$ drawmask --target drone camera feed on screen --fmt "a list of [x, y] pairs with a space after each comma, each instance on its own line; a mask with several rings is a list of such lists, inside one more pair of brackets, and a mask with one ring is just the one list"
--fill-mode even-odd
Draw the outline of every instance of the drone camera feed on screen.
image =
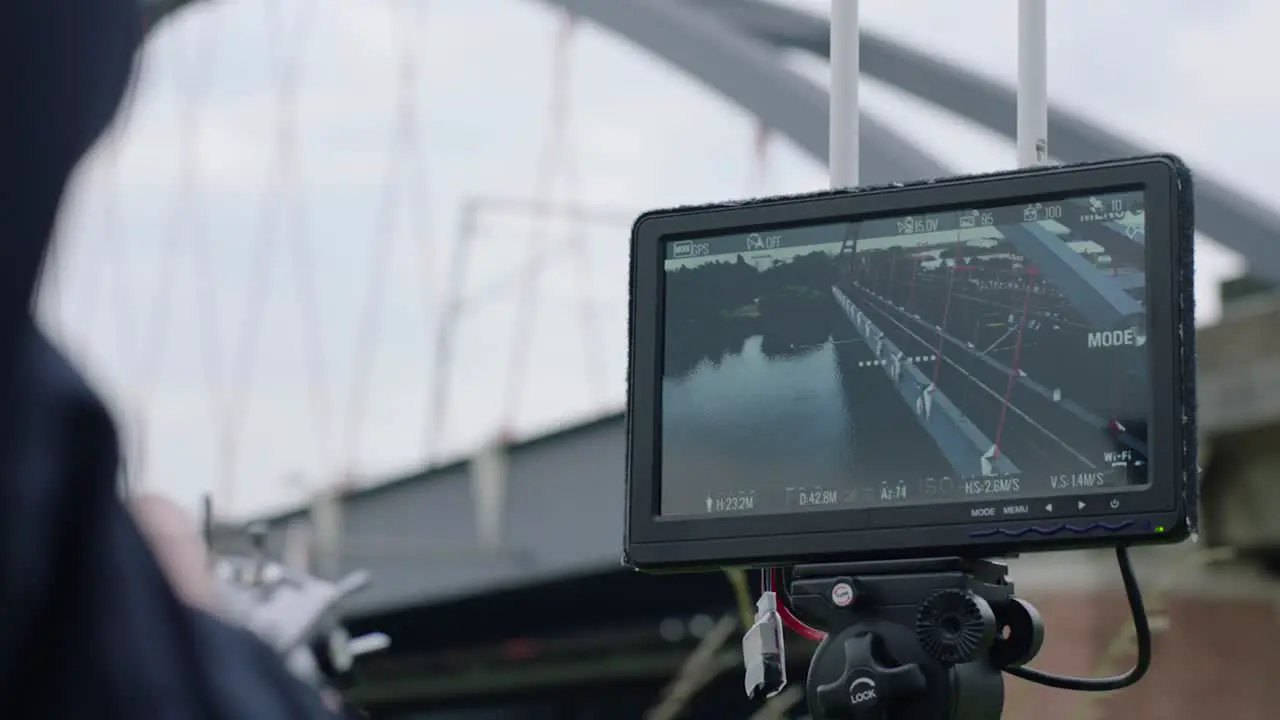
[[[1142, 236], [1144, 210], [1140, 191], [1031, 204], [843, 223], [794, 230], [671, 244], [665, 261], [666, 311], [662, 389], [662, 515], [825, 509], [1015, 496], [1025, 498], [1058, 494], [1062, 488], [1098, 490], [1145, 482], [1147, 394]], [[1036, 262], [1040, 255], [1069, 272], [1087, 271], [1111, 285], [1106, 297], [1074, 297]], [[792, 477], [797, 483], [778, 486], [779, 477]]]
[[[767, 206], [745, 227], [735, 209], [723, 208], [724, 233], [701, 217], [709, 233], [666, 233], [650, 249], [635, 248], [633, 263], [657, 259], [653, 375], [642, 398], [632, 377], [633, 436], [643, 415], [651, 417], [651, 448], [641, 453], [632, 440], [630, 540], [638, 545], [636, 484], [647, 484], [647, 524], [656, 536], [684, 524], [667, 549], [697, 536], [792, 539], [811, 534], [916, 529], [878, 549], [864, 539], [839, 552], [899, 551], [956, 544], [1009, 547], [1115, 544], [1121, 538], [1169, 539], [1186, 525], [1178, 491], [1151, 492], [1153, 484], [1172, 489], [1187, 457], [1167, 439], [1186, 430], [1157, 420], [1188, 394], [1178, 330], [1186, 324], [1182, 270], [1189, 244], [1178, 196], [1189, 190], [1175, 165], [1163, 158], [1114, 169], [1140, 179], [1081, 186], [1107, 177], [1107, 170], [1089, 166], [1009, 174], [1003, 194], [1000, 175], [973, 179], [969, 203], [964, 179], [917, 190], [907, 201], [939, 197], [891, 211], [893, 195], [913, 188], [869, 192], [882, 211], [859, 214], [857, 191], [775, 204], [776, 214], [792, 216], [769, 226]], [[748, 560], [790, 551], [765, 550], [720, 558], [675, 550], [672, 561]], [[651, 458], [641, 479], [634, 459]]]

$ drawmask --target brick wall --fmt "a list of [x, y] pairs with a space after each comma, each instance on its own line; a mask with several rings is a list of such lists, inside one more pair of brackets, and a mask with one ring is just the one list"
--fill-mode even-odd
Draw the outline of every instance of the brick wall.
[[[1156, 634], [1154, 659], [1149, 675], [1134, 687], [1113, 693], [1087, 694], [1048, 689], [1010, 678], [1007, 683], [1005, 720], [1274, 720], [1280, 717], [1280, 586], [1269, 593], [1211, 596], [1181, 594], [1166, 598], [1153, 598], [1168, 626]], [[1072, 675], [1116, 674], [1130, 668], [1133, 658], [1131, 630], [1120, 644], [1116, 637], [1127, 629], [1128, 609], [1122, 594], [1110, 588], [1093, 591], [1034, 591], [1025, 593], [1040, 611], [1048, 629], [1044, 649], [1033, 664], [1039, 668]]]

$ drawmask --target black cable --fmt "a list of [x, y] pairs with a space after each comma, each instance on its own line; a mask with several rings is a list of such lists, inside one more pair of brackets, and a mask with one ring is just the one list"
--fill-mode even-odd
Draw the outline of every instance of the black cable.
[[1149, 669], [1152, 651], [1152, 640], [1149, 624], [1139, 586], [1128, 555], [1127, 547], [1121, 546], [1116, 548], [1116, 554], [1125, 592], [1132, 614], [1137, 645], [1137, 657], [1134, 667], [1122, 675], [1100, 678], [1083, 678], [1058, 675], [1024, 667], [1004, 668], [1011, 675], [1041, 685], [1065, 690], [1089, 692], [1100, 692], [1118, 690], [1132, 685], [1139, 681]]

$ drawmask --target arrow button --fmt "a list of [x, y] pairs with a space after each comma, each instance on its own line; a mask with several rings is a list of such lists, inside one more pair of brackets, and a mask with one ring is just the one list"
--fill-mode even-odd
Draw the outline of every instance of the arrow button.
[[1050, 512], [1054, 511], [1053, 510], [1053, 503], [1047, 503], [1045, 506], [1045, 511]]
[[1086, 503], [1083, 501], [1079, 501], [1078, 500], [1077, 505], [1078, 510], [1084, 510], [1086, 507]]

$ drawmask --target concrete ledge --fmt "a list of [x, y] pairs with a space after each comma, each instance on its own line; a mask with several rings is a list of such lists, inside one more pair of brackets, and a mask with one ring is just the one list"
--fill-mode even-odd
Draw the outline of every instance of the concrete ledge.
[[1280, 466], [1280, 427], [1271, 425], [1264, 428], [1235, 432], [1218, 432], [1207, 445], [1211, 448], [1202, 483], [1202, 514], [1207, 538], [1212, 544], [1230, 546], [1247, 550], [1277, 553], [1280, 549]]

